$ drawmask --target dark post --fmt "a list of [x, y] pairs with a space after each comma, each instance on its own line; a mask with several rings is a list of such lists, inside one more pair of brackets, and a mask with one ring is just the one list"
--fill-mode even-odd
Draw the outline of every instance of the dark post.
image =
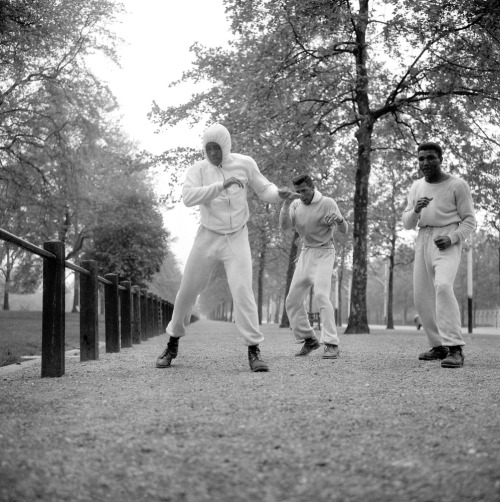
[[148, 338], [152, 337], [154, 335], [153, 322], [153, 317], [154, 315], [153, 310], [153, 306], [152, 293], [148, 293], [147, 296], [147, 326]]
[[139, 344], [141, 341], [141, 295], [139, 286], [136, 285], [132, 287], [133, 315], [132, 340], [133, 343]]
[[147, 289], [141, 289], [141, 296], [140, 300], [141, 306], [141, 340], [145, 342], [148, 338], [147, 321]]
[[105, 323], [106, 353], [120, 352], [119, 323], [119, 301], [118, 278], [118, 274], [106, 274], [105, 279], [112, 283], [110, 284], [105, 284]]
[[89, 271], [90, 275], [81, 274], [80, 279], [80, 302], [81, 306], [80, 317], [80, 361], [97, 360], [99, 356], [98, 316], [98, 273], [97, 262], [92, 260], [82, 261], [82, 267]]
[[130, 281], [121, 281], [120, 285], [126, 289], [124, 290], [120, 290], [120, 303], [121, 325], [121, 347], [132, 347], [132, 332], [131, 334], [132, 327], [131, 314], [132, 316], [131, 305], [131, 285]]
[[154, 336], [158, 336], [160, 331], [159, 327], [160, 323], [160, 316], [159, 301], [159, 297], [156, 295], [153, 296], [154, 308]]
[[43, 246], [45, 250], [55, 255], [56, 259], [44, 258], [43, 266], [43, 301], [42, 324], [42, 344], [41, 377], [59, 377], [65, 374], [65, 256], [64, 243], [59, 241], [47, 241]]
[[[166, 314], [165, 325], [167, 326], [170, 321], [171, 321], [173, 313], [173, 311], [174, 305], [169, 302], [167, 302], [166, 310]], [[166, 327], [165, 328], [166, 330]]]

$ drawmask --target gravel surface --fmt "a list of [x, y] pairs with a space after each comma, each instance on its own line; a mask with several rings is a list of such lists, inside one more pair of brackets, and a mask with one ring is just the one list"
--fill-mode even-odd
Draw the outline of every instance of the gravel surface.
[[164, 334], [116, 354], [101, 353], [99, 361], [81, 363], [77, 357], [67, 359], [65, 377], [40, 379], [40, 362], [0, 377], [0, 500], [12, 502], [39, 501], [53, 502], [64, 501], [272, 502], [299, 501], [500, 501], [500, 337], [475, 335], [467, 340], [465, 367], [458, 369], [442, 369], [439, 362], [421, 362], [416, 356], [428, 347], [423, 332], [374, 330], [371, 335], [341, 335], [341, 358], [336, 361], [321, 360], [321, 349], [302, 359], [292, 355], [301, 347], [293, 342], [291, 331], [271, 325], [262, 327], [266, 338], [261, 351], [272, 367], [270, 373], [250, 373], [245, 350], [232, 324], [202, 321], [192, 325], [190, 335], [180, 341], [179, 355], [170, 369], [155, 369], [155, 359], [168, 340]]

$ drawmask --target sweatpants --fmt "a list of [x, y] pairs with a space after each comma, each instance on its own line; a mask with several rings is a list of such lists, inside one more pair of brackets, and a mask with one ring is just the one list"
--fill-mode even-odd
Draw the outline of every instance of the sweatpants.
[[211, 273], [217, 262], [223, 262], [225, 269], [229, 287], [233, 300], [235, 323], [238, 330], [243, 338], [244, 344], [249, 346], [261, 343], [264, 338], [259, 329], [257, 308], [252, 287], [252, 263], [250, 247], [248, 237], [248, 230], [246, 226], [231, 234], [219, 234], [204, 227], [200, 226], [186, 264], [179, 291], [176, 296], [172, 318], [166, 329], [168, 335], [178, 337], [186, 336], [186, 328], [189, 324], [192, 311], [198, 296], [206, 286], [210, 278]]
[[302, 250], [296, 265], [289, 292], [286, 299], [286, 308], [291, 327], [297, 340], [303, 340], [316, 335], [309, 322], [305, 302], [306, 298], [311, 286], [314, 286], [315, 298], [319, 306], [321, 321], [321, 328], [320, 343], [339, 344], [335, 321], [334, 309], [330, 299], [331, 283], [335, 259], [335, 249], [309, 247]]
[[459, 306], [454, 293], [453, 286], [460, 262], [461, 256], [461, 244], [455, 244], [444, 250], [440, 250], [433, 241], [438, 235], [448, 235], [457, 228], [458, 224], [452, 224], [444, 227], [425, 227], [420, 229], [415, 243], [414, 284], [414, 298], [415, 306], [431, 347], [465, 345], [461, 332], [461, 326]]

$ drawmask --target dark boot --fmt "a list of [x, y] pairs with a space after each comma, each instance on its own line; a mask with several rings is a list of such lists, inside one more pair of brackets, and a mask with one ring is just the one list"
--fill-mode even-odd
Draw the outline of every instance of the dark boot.
[[157, 368], [165, 368], [170, 367], [172, 360], [177, 357], [178, 349], [179, 337], [175, 337], [171, 336], [167, 345], [167, 346], [159, 357], [157, 358], [156, 365]]
[[453, 368], [462, 367], [464, 363], [464, 357], [461, 346], [449, 346], [449, 355], [441, 362], [441, 366], [445, 368]]
[[249, 363], [250, 367], [253, 372], [265, 372], [269, 371], [269, 367], [267, 363], [261, 358], [259, 346], [258, 345], [248, 346], [248, 355]]
[[429, 351], [421, 353], [419, 356], [419, 360], [424, 360], [428, 361], [433, 360], [441, 360], [447, 357], [449, 352], [448, 347], [439, 346], [437, 347], [432, 347]]
[[320, 346], [320, 344], [316, 337], [312, 336], [312, 337], [305, 340], [302, 347], [300, 351], [295, 354], [295, 356], [306, 356], [314, 350], [318, 349]]

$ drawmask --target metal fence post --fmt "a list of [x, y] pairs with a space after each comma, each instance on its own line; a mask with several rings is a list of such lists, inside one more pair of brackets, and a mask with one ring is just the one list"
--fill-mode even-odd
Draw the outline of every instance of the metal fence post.
[[82, 261], [82, 267], [89, 271], [90, 275], [81, 274], [80, 279], [80, 302], [81, 306], [80, 313], [80, 361], [97, 360], [99, 356], [98, 311], [99, 313], [98, 296], [98, 273], [97, 262], [93, 260]]
[[43, 264], [43, 300], [42, 323], [42, 344], [41, 377], [59, 377], [65, 374], [65, 256], [64, 243], [60, 241], [47, 241], [43, 246], [45, 250], [55, 255], [55, 259], [45, 258]]

